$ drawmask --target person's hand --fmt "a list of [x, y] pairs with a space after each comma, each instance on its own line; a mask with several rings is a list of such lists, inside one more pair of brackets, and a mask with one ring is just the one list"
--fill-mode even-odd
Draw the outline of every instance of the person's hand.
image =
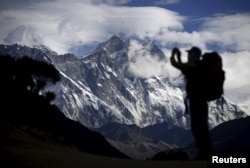
[[181, 54], [179, 49], [175, 47], [174, 49], [173, 47], [172, 54], [173, 55], [177, 54], [175, 55], [179, 56], [181, 55]]
[[[176, 47], [174, 49], [173, 47], [172, 53], [172, 57], [174, 57], [175, 53], [177, 56], [178, 62], [181, 62], [181, 54], [180, 50]], [[173, 58], [173, 59], [174, 59], [175, 58]]]

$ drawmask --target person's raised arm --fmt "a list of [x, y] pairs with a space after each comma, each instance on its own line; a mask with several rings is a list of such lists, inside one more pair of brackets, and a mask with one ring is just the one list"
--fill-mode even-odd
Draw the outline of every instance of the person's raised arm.
[[[182, 63], [181, 57], [181, 53], [179, 49], [177, 48], [173, 48], [170, 59], [171, 64], [176, 68], [180, 70], [184, 75], [188, 75], [190, 72], [195, 66], [195, 64], [193, 63]], [[175, 57], [175, 56], [177, 56], [177, 61]]]
[[[180, 67], [182, 63], [181, 58], [181, 53], [179, 49], [175, 47], [176, 48], [173, 48], [170, 59], [172, 65], [177, 68], [180, 69], [179, 67]], [[175, 54], [177, 57], [177, 61], [175, 58]]]

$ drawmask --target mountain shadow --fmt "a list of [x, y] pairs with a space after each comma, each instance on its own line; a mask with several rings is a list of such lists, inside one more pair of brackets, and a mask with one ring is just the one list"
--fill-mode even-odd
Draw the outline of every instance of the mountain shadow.
[[[17, 128], [22, 128], [32, 136], [36, 136], [45, 142], [47, 141], [46, 137], [49, 137], [55, 140], [61, 139], [66, 144], [70, 144], [74, 146], [79, 150], [93, 154], [123, 158], [128, 158], [126, 155], [110, 145], [102, 135], [89, 129], [77, 122], [66, 118], [63, 114], [55, 105], [51, 105], [51, 102], [55, 97], [54, 93], [48, 91], [44, 91], [45, 86], [49, 84], [54, 84], [60, 80], [60, 75], [53, 65], [38, 61], [33, 60], [27, 57], [23, 57], [18, 59], [8, 56], [0, 56], [0, 72], [1, 80], [0, 84], [1, 96], [0, 94], [1, 99], [0, 122], [1, 130], [7, 134], [1, 134], [1, 139], [4, 139], [4, 135], [11, 134], [11, 132], [6, 133], [4, 125], [11, 125]], [[34, 133], [34, 130], [40, 130], [47, 136], [42, 136], [37, 133]], [[0, 145], [6, 145], [3, 140]]]
[[[186, 146], [193, 142], [192, 139], [191, 131], [185, 129], [180, 127], [174, 126], [170, 128], [169, 127], [168, 123], [162, 123], [156, 124], [141, 128], [136, 125], [129, 125], [117, 123], [109, 123], [102, 127], [96, 129], [92, 129], [99, 132], [106, 137], [111, 144], [118, 149], [132, 158], [137, 159], [144, 160], [153, 156], [163, 150], [168, 151], [168, 152], [179, 147]], [[171, 159], [179, 157], [179, 156], [168, 155]], [[185, 160], [183, 155], [182, 160]], [[165, 153], [164, 151], [160, 156]], [[177, 153], [180, 154], [180, 152]]]
[[211, 137], [213, 141], [213, 145], [215, 152], [220, 153], [245, 153], [249, 155], [250, 153], [250, 133], [249, 135], [250, 129], [250, 118], [248, 115], [248, 117], [232, 120], [224, 123], [218, 126], [211, 130]]
[[[213, 155], [217, 155], [227, 157], [233, 156], [234, 157], [245, 157], [249, 158], [250, 156], [250, 133], [249, 135], [250, 129], [250, 118], [248, 115], [248, 117], [237, 119], [222, 123], [210, 131], [212, 141], [213, 145]], [[154, 160], [183, 160], [194, 159], [196, 155], [196, 149], [195, 144], [192, 144], [188, 146], [187, 147], [168, 151], [163, 151], [158, 153], [151, 158], [149, 159]]]

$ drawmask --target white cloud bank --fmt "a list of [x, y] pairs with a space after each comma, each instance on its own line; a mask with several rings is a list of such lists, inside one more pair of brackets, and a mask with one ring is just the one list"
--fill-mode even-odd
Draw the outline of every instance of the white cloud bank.
[[150, 48], [151, 44], [149, 42], [147, 45], [143, 45], [137, 41], [135, 40], [130, 40], [128, 52], [129, 59], [130, 63], [128, 68], [129, 72], [135, 76], [143, 78], [149, 78], [153, 76], [166, 76], [167, 72], [168, 72], [167, 67], [167, 57], [164, 61], [164, 59], [160, 59], [160, 56], [158, 55], [152, 55], [152, 53], [150, 53]]
[[[136, 37], [140, 39], [148, 38], [157, 42], [162, 45], [166, 45], [165, 53], [170, 54], [169, 48], [176, 43], [183, 50], [193, 45], [201, 47], [203, 51], [210, 50], [209, 45], [217, 45], [223, 58], [227, 77], [225, 85], [227, 94], [232, 90], [236, 90], [245, 86], [250, 86], [249, 69], [250, 47], [250, 13], [239, 13], [228, 15], [222, 14], [200, 19], [201, 26], [199, 30], [195, 30], [192, 32], [185, 31], [184, 23], [190, 21], [187, 17], [181, 15], [173, 11], [157, 7], [138, 7], [118, 6], [121, 4], [125, 4], [131, 0], [122, 0], [118, 1], [112, 0], [88, 0], [84, 1], [80, 0], [74, 0], [70, 1], [66, 0], [39, 0], [35, 1], [23, 0], [15, 0], [11, 1], [5, 0], [0, 0], [0, 23], [1, 27], [0, 32], [0, 43], [19, 43], [28, 45], [37, 44], [43, 44], [48, 46], [55, 51], [59, 53], [64, 53], [69, 52], [69, 49], [75, 45], [84, 44], [89, 44], [106, 40], [115, 33], [122, 33], [129, 37]], [[166, 68], [161, 68], [156, 70], [149, 70], [148, 75], [161, 74]], [[147, 55], [142, 61], [154, 65], [159, 63], [158, 60], [150, 60]], [[162, 2], [179, 2], [177, 1], [160, 1]], [[168, 71], [176, 71], [169, 68]], [[246, 92], [250, 94], [249, 88]]]
[[210, 18], [205, 18], [202, 26], [201, 33], [205, 37], [204, 40], [208, 42], [215, 42], [219, 43], [222, 47], [231, 48], [231, 50], [238, 51], [250, 50], [249, 48], [250, 44], [250, 32], [249, 34], [250, 26], [250, 13], [235, 13], [237, 14], [229, 15], [225, 15], [221, 14]]
[[[143, 38], [147, 36], [153, 36], [163, 29], [183, 29], [182, 24], [183, 18], [176, 13], [175, 12], [155, 7], [135, 7], [115, 6], [99, 3], [92, 4], [96, 1], [92, 1], [88, 0], [83, 2], [79, 0], [68, 1], [62, 0], [64, 1], [53, 0], [55, 1], [48, 1], [32, 4], [21, 9], [10, 9], [1, 11], [0, 24], [4, 26], [0, 29], [0, 36], [1, 40], [5, 39], [7, 35], [11, 31], [15, 31], [22, 34], [16, 39], [12, 38], [7, 40], [8, 42], [12, 42], [16, 41], [20, 43], [32, 44], [35, 41], [31, 38], [35, 34], [36, 39], [35, 40], [43, 43], [49, 46], [58, 53], [65, 53], [70, 47], [76, 43], [81, 43], [86, 44], [95, 41], [104, 41], [115, 33], [124, 33], [128, 36], [132, 36], [134, 35]], [[24, 25], [26, 29], [23, 31]]]

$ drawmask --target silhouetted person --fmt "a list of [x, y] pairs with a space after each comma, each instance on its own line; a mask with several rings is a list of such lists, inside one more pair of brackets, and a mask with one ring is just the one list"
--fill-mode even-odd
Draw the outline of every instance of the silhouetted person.
[[[199, 150], [198, 157], [197, 159], [207, 159], [210, 154], [211, 154], [212, 150], [211, 140], [210, 137], [208, 125], [208, 106], [207, 102], [203, 96], [198, 88], [199, 83], [196, 78], [198, 72], [197, 70], [199, 65], [201, 54], [201, 50], [197, 47], [192, 47], [191, 49], [187, 51], [188, 55], [188, 61], [185, 63], [182, 62], [181, 57], [181, 53], [177, 47], [172, 50], [172, 54], [170, 60], [172, 65], [183, 73], [186, 79], [186, 91], [188, 99], [189, 105], [189, 106], [185, 108], [189, 108], [189, 110], [191, 118], [191, 127], [193, 135], [194, 136], [196, 145]], [[177, 56], [177, 61], [175, 57], [175, 56]]]

